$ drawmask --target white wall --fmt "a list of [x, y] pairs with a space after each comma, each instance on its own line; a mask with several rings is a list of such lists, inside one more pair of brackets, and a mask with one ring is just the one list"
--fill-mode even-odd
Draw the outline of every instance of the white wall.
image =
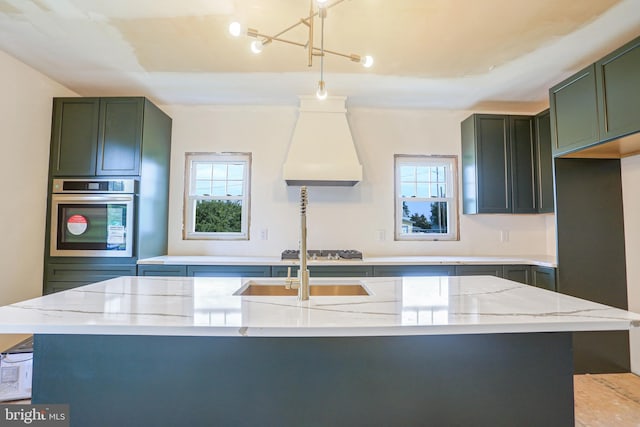
[[[0, 51], [0, 147], [2, 154], [0, 158], [0, 183], [2, 183], [0, 211], [0, 233], [2, 240], [0, 247], [0, 306], [42, 295], [42, 289], [46, 199], [52, 101], [53, 96], [77, 96], [72, 92], [31, 68]], [[0, 335], [0, 349], [4, 349], [23, 338], [19, 336]]]
[[[637, 188], [640, 181], [640, 155], [623, 159], [621, 163], [622, 175], [623, 198], [626, 256], [626, 260], [628, 291], [628, 303], [630, 311], [640, 313], [640, 263], [637, 262], [640, 258], [640, 193]], [[640, 375], [640, 331], [636, 329], [631, 331], [630, 336], [631, 358], [631, 371]]]
[[[163, 107], [173, 119], [169, 225], [169, 255], [261, 255], [278, 256], [283, 249], [297, 247], [298, 233], [298, 187], [287, 188], [281, 173], [297, 114], [295, 107], [244, 107], [176, 106]], [[547, 230], [554, 223], [553, 215], [460, 215], [460, 242], [394, 242], [393, 237], [393, 154], [461, 154], [460, 122], [471, 113], [466, 111], [387, 110], [351, 109], [348, 116], [359, 157], [364, 169], [364, 179], [358, 186], [349, 188], [310, 187], [308, 218], [310, 248], [353, 248], [362, 250], [366, 256], [419, 254], [430, 255], [498, 255], [555, 254], [555, 235]], [[220, 152], [224, 151], [249, 152], [253, 153], [250, 241], [184, 241], [181, 234], [185, 159], [185, 152]], [[501, 230], [508, 231], [508, 241], [501, 241]], [[267, 230], [268, 240], [261, 240], [261, 232]], [[385, 240], [378, 240], [380, 232], [384, 232]]]

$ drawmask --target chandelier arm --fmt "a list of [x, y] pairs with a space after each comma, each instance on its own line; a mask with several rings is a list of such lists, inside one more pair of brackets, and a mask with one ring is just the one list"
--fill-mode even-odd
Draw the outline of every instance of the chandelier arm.
[[[258, 38], [262, 38], [263, 45], [273, 41], [275, 41], [289, 44], [301, 47], [307, 47], [307, 43], [296, 42], [296, 41], [285, 39], [280, 37], [272, 36], [256, 32], [254, 37]], [[360, 55], [354, 54], [347, 54], [331, 50], [324, 48], [324, 53], [343, 57], [351, 60], [355, 62], [359, 62], [361, 57]], [[313, 56], [322, 56], [321, 48], [317, 47], [313, 47]]]
[[310, 17], [308, 23], [308, 49], [307, 47], [308, 53], [308, 67], [311, 67], [313, 64], [313, 52], [314, 22], [314, 18], [318, 12], [314, 14], [313, 5], [314, 0], [310, 0]]
[[276, 41], [291, 44], [302, 47], [306, 47], [307, 45], [306, 43], [302, 43], [282, 38], [276, 36], [272, 36], [265, 34], [257, 32], [252, 32], [251, 37], [259, 38], [263, 38], [262, 39], [263, 44], [267, 44], [273, 41]]
[[273, 38], [277, 37], [293, 29], [302, 24], [308, 25], [308, 23], [306, 21], [310, 18], [306, 18], [302, 19], [298, 22], [292, 25], [277, 33], [273, 36]]
[[307, 43], [302, 43], [285, 39], [280, 38], [276, 37], [271, 37], [270, 40], [281, 42], [298, 46], [305, 48], [307, 47]]
[[[330, 54], [347, 58], [357, 63], [360, 59], [360, 55], [354, 54], [346, 54], [331, 50], [324, 48], [323, 50], [325, 55], [326, 54]], [[322, 56], [322, 52], [321, 48], [313, 47], [315, 57], [316, 56]]]

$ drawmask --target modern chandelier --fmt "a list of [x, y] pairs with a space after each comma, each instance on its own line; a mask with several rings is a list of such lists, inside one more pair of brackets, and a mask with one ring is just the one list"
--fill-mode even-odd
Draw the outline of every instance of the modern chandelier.
[[[324, 21], [327, 15], [327, 10], [344, 1], [345, 0], [337, 0], [331, 3], [327, 0], [310, 0], [309, 16], [299, 19], [299, 21], [273, 35], [269, 35], [261, 33], [256, 29], [250, 28], [243, 29], [242, 23], [236, 22], [232, 22], [229, 26], [229, 32], [233, 37], [238, 37], [245, 31], [247, 36], [257, 39], [251, 42], [250, 48], [253, 53], [258, 54], [263, 51], [263, 47], [275, 41], [286, 43], [302, 47], [307, 50], [308, 66], [311, 67], [315, 56], [320, 56], [320, 78], [316, 92], [316, 96], [320, 99], [325, 99], [328, 94], [324, 79], [324, 58], [325, 54], [330, 54], [347, 58], [354, 62], [361, 63], [364, 67], [368, 68], [373, 65], [373, 59], [370, 55], [363, 56], [355, 54], [346, 54], [324, 48]], [[308, 27], [308, 34], [306, 42], [300, 42], [286, 39], [281, 36], [300, 25], [304, 25]], [[320, 47], [314, 46], [314, 21], [317, 16], [320, 20]]]

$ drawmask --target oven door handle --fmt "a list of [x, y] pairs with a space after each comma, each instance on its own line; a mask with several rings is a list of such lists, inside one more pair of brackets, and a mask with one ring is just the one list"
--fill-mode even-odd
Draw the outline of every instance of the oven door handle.
[[132, 202], [134, 195], [85, 195], [62, 195], [54, 194], [51, 200], [59, 203], [70, 202], [105, 202], [109, 203], [126, 202]]

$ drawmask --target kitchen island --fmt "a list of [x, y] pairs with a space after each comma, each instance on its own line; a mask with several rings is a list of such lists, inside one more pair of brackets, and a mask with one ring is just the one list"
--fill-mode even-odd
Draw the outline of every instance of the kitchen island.
[[573, 426], [573, 387], [571, 347], [571, 331], [624, 330], [640, 326], [640, 315], [490, 276], [463, 277], [422, 277], [312, 280], [312, 285], [362, 285], [369, 295], [345, 296], [313, 296], [303, 303], [294, 296], [271, 296], [239, 295], [251, 280], [256, 286], [271, 285], [280, 279], [121, 277], [0, 308], [0, 333], [35, 333], [33, 403], [70, 403], [72, 425], [190, 425], [365, 426], [416, 425]]

